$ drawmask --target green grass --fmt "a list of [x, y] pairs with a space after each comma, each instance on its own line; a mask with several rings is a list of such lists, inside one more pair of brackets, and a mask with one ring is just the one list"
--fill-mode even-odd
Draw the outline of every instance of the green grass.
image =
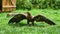
[[[37, 9], [32, 9], [30, 12], [31, 14], [35, 16], [39, 14], [41, 14], [45, 16], [57, 24], [55, 25], [51, 25], [47, 24], [44, 22], [35, 22], [35, 25], [33, 26], [27, 26], [26, 23], [27, 25], [26, 20], [21, 21], [20, 24], [17, 25], [13, 24], [9, 25], [8, 22], [10, 18], [11, 20], [11, 17], [6, 17], [7, 15], [6, 11], [5, 13], [0, 13], [0, 34], [60, 34], [60, 10], [56, 10], [48, 9], [39, 9], [41, 10]], [[17, 11], [12, 11], [15, 12], [20, 13], [24, 13], [28, 11], [26, 10], [15, 10]]]

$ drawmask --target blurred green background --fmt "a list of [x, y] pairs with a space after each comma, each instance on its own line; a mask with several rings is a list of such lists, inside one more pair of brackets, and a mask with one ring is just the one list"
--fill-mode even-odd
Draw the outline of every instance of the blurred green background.
[[31, 8], [42, 9], [46, 8], [59, 9], [60, 7], [60, 0], [16, 0], [17, 2], [17, 9], [24, 9]]

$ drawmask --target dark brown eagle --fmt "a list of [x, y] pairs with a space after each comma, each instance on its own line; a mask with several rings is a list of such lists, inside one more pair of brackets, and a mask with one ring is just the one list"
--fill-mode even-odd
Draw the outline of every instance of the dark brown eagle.
[[27, 14], [21, 14], [13, 15], [15, 16], [11, 18], [8, 23], [17, 23], [25, 19], [27, 19], [27, 23], [29, 26], [29, 22], [33, 23], [31, 24], [34, 25], [34, 21], [39, 22], [44, 22], [50, 25], [55, 25], [55, 23], [49, 19], [44, 16], [39, 14], [40, 15], [34, 16], [30, 16], [32, 15], [28, 12], [25, 13]]

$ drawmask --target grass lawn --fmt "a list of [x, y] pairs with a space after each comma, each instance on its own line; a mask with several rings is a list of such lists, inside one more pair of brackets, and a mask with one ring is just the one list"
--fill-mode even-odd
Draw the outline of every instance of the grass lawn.
[[[36, 16], [36, 15], [41, 14], [45, 16], [57, 24], [55, 25], [50, 25], [44, 22], [35, 22], [35, 25], [33, 26], [27, 26], [26, 23], [27, 25], [26, 20], [21, 21], [20, 24], [17, 25], [13, 24], [9, 25], [8, 23], [9, 19], [13, 18], [11, 17], [7, 17], [6, 18], [7, 14], [6, 12], [2, 13], [0, 13], [0, 34], [60, 34], [60, 10], [56, 10], [48, 9], [33, 9], [29, 12], [33, 15]], [[26, 10], [17, 10], [12, 12], [15, 12], [20, 13], [18, 12], [23, 13], [27, 12], [27, 10]]]

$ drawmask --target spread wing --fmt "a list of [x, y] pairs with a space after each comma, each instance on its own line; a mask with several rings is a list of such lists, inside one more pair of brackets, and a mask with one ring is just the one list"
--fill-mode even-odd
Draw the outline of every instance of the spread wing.
[[33, 19], [35, 19], [33, 20], [38, 22], [43, 21], [51, 25], [55, 25], [55, 23], [49, 19], [44, 16], [40, 15], [35, 16]]
[[9, 20], [9, 23], [13, 22], [17, 22], [15, 23], [22, 21], [20, 20], [26, 19], [26, 15], [22, 14], [18, 14], [16, 15]]

